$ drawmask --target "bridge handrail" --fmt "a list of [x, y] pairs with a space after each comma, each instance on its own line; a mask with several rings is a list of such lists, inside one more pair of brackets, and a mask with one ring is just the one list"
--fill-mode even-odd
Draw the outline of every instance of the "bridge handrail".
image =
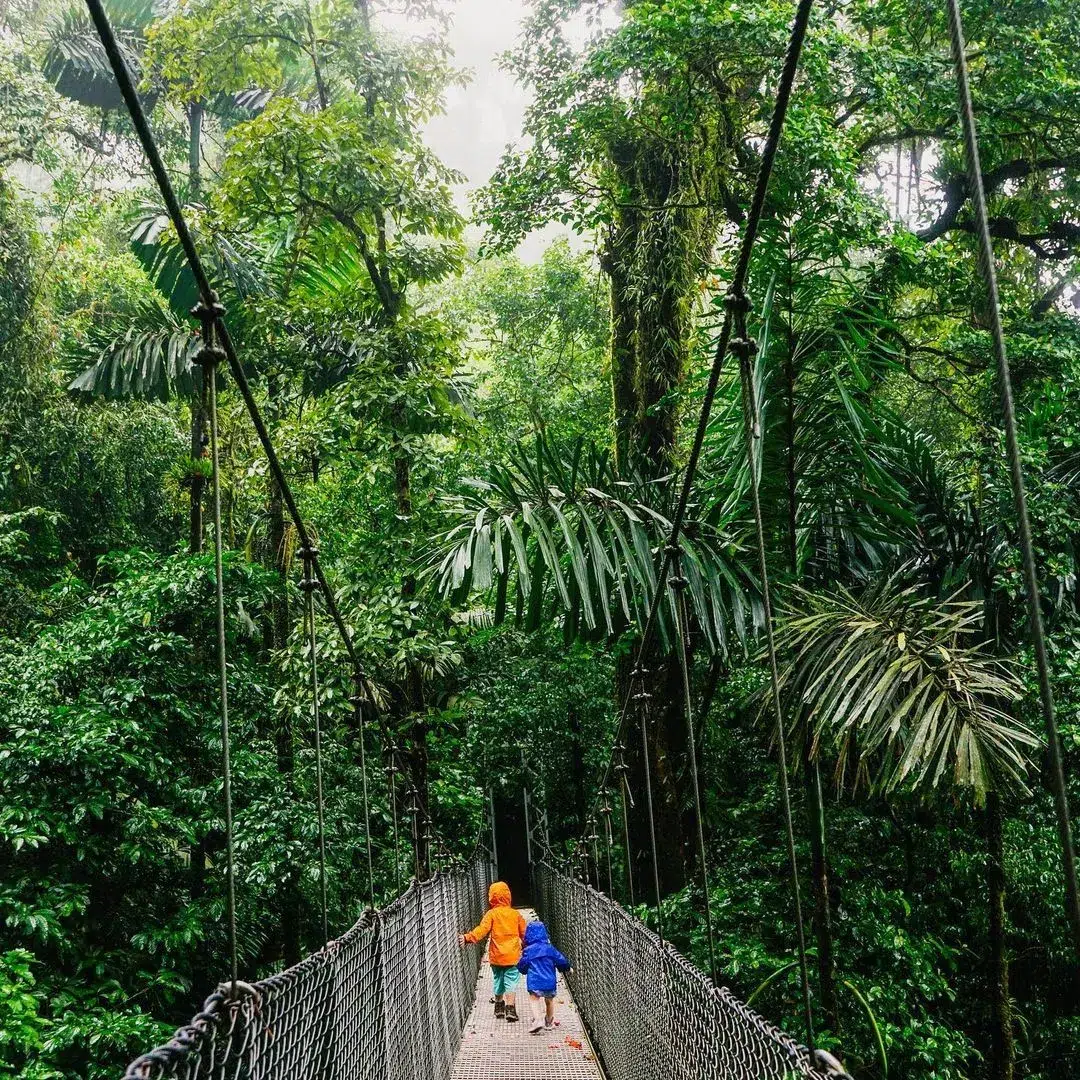
[[474, 996], [481, 951], [459, 949], [455, 938], [461, 928], [478, 923], [487, 905], [487, 887], [494, 874], [486, 852], [479, 852], [467, 866], [412, 883], [399, 897], [381, 909], [366, 911], [346, 933], [286, 970], [251, 984], [239, 983], [234, 997], [227, 981], [207, 998], [201, 1011], [165, 1044], [137, 1058], [127, 1068], [123, 1080], [316, 1080], [343, 1080], [362, 1076], [367, 1080], [412, 1080], [417, 1077], [448, 1078]]
[[570, 986], [609, 1080], [827, 1080], [815, 1067], [808, 1050], [740, 1001], [727, 987], [717, 986], [693, 964], [612, 899], [545, 862], [534, 867], [537, 906], [559, 948], [566, 953], [574, 968]]

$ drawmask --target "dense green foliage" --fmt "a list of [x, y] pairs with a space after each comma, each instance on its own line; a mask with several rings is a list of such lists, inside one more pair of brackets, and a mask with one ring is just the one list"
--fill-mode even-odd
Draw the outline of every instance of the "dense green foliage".
[[[724, 369], [678, 559], [688, 585], [694, 724], [688, 735], [670, 597], [649, 662], [648, 749], [627, 736], [630, 850], [623, 844], [619, 790], [598, 793], [703, 389], [792, 13], [776, 0], [524, 0], [520, 43], [503, 61], [532, 94], [520, 137], [465, 210], [454, 173], [427, 146], [424, 127], [463, 78], [446, 41], [450, 4], [369, 0], [107, 0], [262, 411], [369, 678], [373, 702], [358, 702], [344, 647], [323, 605], [316, 609], [331, 935], [420, 870], [472, 851], [491, 794], [513, 804], [527, 787], [551, 851], [606, 888], [606, 860], [579, 837], [605, 831], [596, 803], [613, 807], [615, 894], [654, 919], [641, 783], [646, 752], [656, 788], [665, 925], [678, 947], [707, 967], [687, 745], [697, 740], [721, 977], [773, 1021], [802, 1036], [799, 989], [738, 372]], [[810, 941], [816, 1036], [860, 1079], [1002, 1080], [1080, 1077], [1080, 979], [1061, 902], [1062, 877], [984, 300], [976, 269], [943, 8], [916, 0], [853, 0], [815, 13], [749, 280], [766, 553], [777, 593], [782, 707]], [[226, 969], [224, 849], [205, 390], [196, 366], [195, 289], [81, 3], [0, 2], [0, 1078], [107, 1077], [189, 1017]], [[1071, 803], [1080, 807], [1080, 12], [1068, 0], [963, 4]], [[312, 714], [297, 535], [234, 387], [222, 378], [221, 469], [241, 970], [255, 978], [321, 945]], [[570, 233], [529, 264], [513, 253], [523, 236], [554, 221]], [[413, 801], [429, 815], [416, 856], [407, 841]], [[375, 896], [368, 897], [366, 834], [371, 831]], [[468, 223], [486, 230], [480, 252], [467, 249]]]

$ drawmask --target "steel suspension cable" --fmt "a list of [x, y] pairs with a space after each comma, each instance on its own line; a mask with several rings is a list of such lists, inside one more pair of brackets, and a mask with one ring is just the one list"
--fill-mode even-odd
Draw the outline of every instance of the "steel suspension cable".
[[760, 415], [753, 381], [752, 358], [756, 352], [756, 344], [747, 336], [745, 320], [747, 304], [744, 297], [732, 303], [739, 336], [732, 343], [733, 351], [738, 355], [743, 406], [744, 443], [750, 480], [750, 490], [759, 566], [770, 680], [770, 695], [776, 729], [776, 740], [778, 759], [778, 776], [785, 827], [794, 906], [804, 1014], [809, 1049], [814, 1052], [814, 1032], [804, 925], [787, 765], [786, 745], [776, 649], [763, 517], [761, 508], [759, 478], [755, 440], [761, 440]]
[[1080, 896], [1068, 798], [1041, 607], [1041, 597], [1027, 505], [1010, 370], [1001, 316], [995, 265], [973, 107], [959, 0], [947, 0], [948, 19], [967, 169], [967, 189], [973, 203], [979, 267], [987, 295], [990, 326], [1002, 404], [1008, 461], [1020, 543], [1031, 639], [1035, 655], [1042, 710], [1046, 727], [1066, 895], [1066, 911], [1078, 957], [1080, 957]]
[[319, 857], [320, 895], [323, 941], [329, 940], [328, 923], [326, 846], [322, 748], [317, 655], [317, 640], [314, 595], [318, 585], [313, 576], [313, 565], [318, 550], [310, 546], [306, 546], [300, 551], [304, 562], [304, 576], [301, 586], [305, 594], [305, 618], [308, 633], [309, 665], [312, 695], [312, 707], [316, 769], [316, 792]]
[[216, 297], [212, 292], [208, 303], [200, 303], [195, 312], [202, 324], [202, 345], [196, 358], [201, 367], [207, 390], [207, 404], [210, 422], [210, 440], [212, 479], [212, 514], [213, 518], [216, 615], [216, 649], [218, 662], [220, 723], [222, 746], [222, 776], [226, 858], [226, 914], [231, 983], [230, 994], [235, 998], [238, 979], [238, 960], [233, 813], [231, 789], [231, 740], [229, 718], [226, 635], [224, 605], [223, 560], [219, 438], [216, 371], [224, 353], [217, 346], [215, 328], [221, 309]]

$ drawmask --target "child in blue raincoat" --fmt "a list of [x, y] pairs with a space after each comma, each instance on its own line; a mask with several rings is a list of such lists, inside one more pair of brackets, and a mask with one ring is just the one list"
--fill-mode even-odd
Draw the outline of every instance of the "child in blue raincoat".
[[[528, 923], [525, 930], [524, 947], [517, 967], [525, 976], [532, 1014], [531, 1034], [535, 1034], [555, 1026], [554, 1003], [557, 987], [556, 971], [568, 972], [572, 970], [566, 957], [550, 943], [546, 926], [539, 920]], [[540, 1000], [544, 1000], [544, 1010], [540, 1012]]]

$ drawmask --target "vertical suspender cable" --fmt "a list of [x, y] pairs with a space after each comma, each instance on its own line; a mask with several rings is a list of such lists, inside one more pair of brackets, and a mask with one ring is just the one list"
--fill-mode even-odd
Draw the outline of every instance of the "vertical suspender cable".
[[307, 624], [315, 751], [317, 820], [319, 855], [320, 895], [323, 941], [329, 940], [328, 921], [325, 816], [321, 727], [317, 657], [317, 640], [315, 614], [314, 593], [319, 586], [313, 575], [313, 565], [318, 550], [309, 544], [302, 548], [301, 553], [304, 563], [304, 576], [302, 587], [305, 594], [305, 620]]
[[603, 836], [605, 848], [607, 889], [608, 896], [614, 899], [612, 860], [612, 846], [613, 840], [611, 818], [613, 810], [610, 804], [610, 794], [605, 791], [603, 795], [603, 800], [600, 807], [600, 812], [603, 823]]
[[987, 293], [992, 338], [1002, 399], [1007, 451], [1021, 550], [1031, 638], [1036, 661], [1042, 709], [1046, 726], [1066, 893], [1066, 910], [1077, 953], [1080, 958], [1080, 897], [1067, 791], [1049, 665], [1031, 530], [1027, 509], [1010, 371], [1000, 313], [998, 289], [970, 87], [961, 14], [958, 0], [947, 0], [950, 40], [955, 70], [968, 173], [967, 188], [974, 205], [979, 265]]
[[786, 751], [786, 740], [782, 713], [763, 519], [761, 508], [755, 439], [760, 439], [761, 431], [751, 363], [756, 347], [746, 334], [745, 321], [747, 303], [745, 297], [732, 296], [732, 301], [738, 336], [731, 344], [733, 352], [738, 356], [743, 403], [744, 441], [750, 480], [750, 490], [756, 537], [770, 678], [771, 698], [775, 720], [778, 757], [778, 774], [785, 825], [793, 894], [804, 1014], [809, 1050], [814, 1052], [814, 1034], [798, 864], [795, 847], [793, 818], [790, 797]]
[[632, 802], [629, 788], [628, 775], [629, 767], [625, 761], [625, 746], [620, 742], [614, 746], [615, 768], [620, 788], [620, 798], [623, 833], [627, 891], [630, 907], [635, 907], [635, 895], [633, 873], [633, 860], [630, 837], [628, 804]]
[[525, 762], [525, 756], [524, 749], [521, 749], [521, 761], [523, 773], [522, 795], [525, 829], [527, 863], [531, 877], [533, 867], [532, 840], [530, 812], [530, 804], [528, 788], [524, 778]]
[[595, 886], [598, 893], [602, 891], [600, 875], [600, 870], [599, 849], [598, 845], [599, 837], [596, 831], [597, 822], [594, 818], [590, 817], [587, 824], [588, 828], [587, 839], [588, 843], [591, 847]]
[[401, 892], [400, 869], [400, 841], [398, 807], [396, 785], [395, 749], [391, 746], [388, 750], [385, 771], [387, 782], [388, 798], [392, 824], [393, 868], [395, 895]]
[[414, 879], [418, 884], [422, 879], [422, 868], [420, 856], [421, 844], [421, 823], [420, 819], [421, 809], [419, 798], [415, 788], [409, 787], [409, 809], [411, 821], [411, 833], [414, 863]]
[[646, 806], [649, 830], [650, 848], [654, 887], [654, 896], [658, 935], [662, 942], [664, 938], [658, 863], [658, 852], [656, 834], [647, 727], [647, 703], [652, 696], [644, 688], [644, 678], [648, 671], [639, 665], [635, 669], [630, 678], [642, 681], [642, 688], [635, 697], [638, 702], [639, 718], [646, 797]]
[[351, 700], [355, 711], [360, 753], [363, 810], [364, 814], [369, 906], [374, 909], [375, 901], [370, 807], [366, 758], [365, 735], [363, 721], [363, 704], [365, 699], [362, 691], [364, 683], [363, 673], [354, 666], [353, 673], [355, 691]]
[[496, 877], [498, 876], [498, 862], [494, 798], [493, 789], [489, 787], [488, 796], [491, 832], [492, 858], [492, 863]]
[[219, 436], [216, 377], [216, 368], [225, 355], [217, 346], [215, 326], [223, 309], [212, 293], [209, 303], [200, 303], [195, 311], [202, 324], [202, 346], [196, 358], [201, 367], [207, 390], [207, 399], [210, 422], [210, 445], [211, 449], [217, 642], [222, 750], [223, 806], [226, 849], [226, 910], [231, 982], [231, 993], [235, 998], [238, 976], [238, 961], [234, 841], [231, 784], [230, 730], [228, 706], [227, 662], [224, 604], [222, 515], [221, 506]]
[[714, 982], [718, 982], [707, 857], [704, 835], [703, 817], [693, 719], [693, 706], [690, 676], [689, 647], [688, 635], [689, 631], [685, 592], [687, 582], [677, 565], [676, 575], [670, 581], [675, 594], [677, 648], [679, 656], [684, 696], [684, 710], [686, 718], [692, 789], [694, 800], [698, 854], [704, 899], [704, 906], [710, 966], [710, 975]]

